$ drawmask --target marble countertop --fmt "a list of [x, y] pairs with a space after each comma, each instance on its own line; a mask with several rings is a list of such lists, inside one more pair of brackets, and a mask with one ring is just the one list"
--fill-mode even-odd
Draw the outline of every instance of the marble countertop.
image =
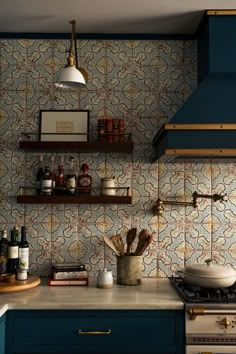
[[0, 294], [0, 316], [4, 314], [8, 309], [21, 310], [69, 310], [74, 309], [78, 310], [83, 309], [90, 310], [104, 310], [108, 309], [117, 310], [148, 310], [153, 309], [182, 310], [184, 307], [183, 303], [170, 284], [168, 279], [152, 278], [144, 278], [141, 285], [137, 286], [125, 286], [114, 284], [112, 289], [98, 289], [96, 286], [96, 279], [89, 279], [89, 287], [65, 286], [48, 286], [44, 279], [40, 285], [34, 288], [20, 291]]

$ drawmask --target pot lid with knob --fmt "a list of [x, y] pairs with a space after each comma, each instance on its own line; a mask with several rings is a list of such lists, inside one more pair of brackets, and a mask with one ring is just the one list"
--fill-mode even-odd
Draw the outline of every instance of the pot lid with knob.
[[204, 264], [193, 264], [185, 267], [184, 272], [186, 274], [188, 274], [194, 276], [212, 278], [222, 278], [235, 276], [236, 278], [236, 273], [234, 269], [229, 265], [226, 266], [213, 263], [216, 262], [214, 259], [207, 259]]

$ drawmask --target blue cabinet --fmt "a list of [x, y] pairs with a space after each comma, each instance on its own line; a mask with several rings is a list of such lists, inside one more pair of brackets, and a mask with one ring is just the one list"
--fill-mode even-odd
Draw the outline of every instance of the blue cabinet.
[[3, 315], [0, 319], [0, 354], [5, 354], [5, 317], [7, 316]]
[[123, 353], [143, 353], [180, 354], [184, 353], [184, 311], [138, 310], [57, 310], [34, 310], [24, 311], [20, 310], [14, 311], [9, 310], [7, 314], [6, 354], [21, 353], [27, 354], [40, 353], [65, 353], [69, 354], [76, 353], [91, 353], [95, 354], [102, 353], [116, 354]]

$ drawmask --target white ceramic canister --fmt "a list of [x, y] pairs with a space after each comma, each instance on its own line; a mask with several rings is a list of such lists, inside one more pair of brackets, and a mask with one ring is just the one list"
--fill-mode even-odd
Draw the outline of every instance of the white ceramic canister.
[[105, 268], [98, 272], [97, 283], [97, 287], [100, 288], [104, 289], [108, 289], [113, 287], [113, 280], [112, 271]]
[[109, 178], [110, 177], [106, 177], [101, 179], [101, 195], [107, 195], [111, 196], [116, 195], [116, 182], [115, 177]]

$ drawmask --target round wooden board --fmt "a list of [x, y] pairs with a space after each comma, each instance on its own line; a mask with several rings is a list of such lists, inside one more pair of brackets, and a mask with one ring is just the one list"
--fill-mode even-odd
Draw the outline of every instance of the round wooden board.
[[0, 293], [2, 293], [18, 291], [32, 288], [40, 284], [41, 281], [40, 278], [39, 278], [35, 276], [29, 276], [27, 280], [23, 280], [21, 281], [17, 280], [14, 282], [0, 282]]

